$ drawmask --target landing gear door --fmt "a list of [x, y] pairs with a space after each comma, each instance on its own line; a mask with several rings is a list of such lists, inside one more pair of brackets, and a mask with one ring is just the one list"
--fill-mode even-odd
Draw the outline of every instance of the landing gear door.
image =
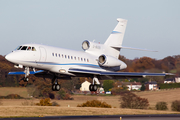
[[47, 57], [45, 48], [41, 47], [39, 47], [40, 51], [40, 61], [39, 59], [41, 66], [42, 65], [44, 64], [41, 64], [42, 63], [46, 61], [46, 57]]

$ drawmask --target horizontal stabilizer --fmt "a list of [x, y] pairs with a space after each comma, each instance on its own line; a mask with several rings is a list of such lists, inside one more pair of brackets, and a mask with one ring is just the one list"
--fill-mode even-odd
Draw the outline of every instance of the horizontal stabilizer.
[[139, 48], [128, 47], [122, 46], [112, 46], [110, 47], [114, 48], [118, 49], [117, 48], [121, 49], [121, 48], [126, 49], [137, 50], [144, 51], [155, 52], [159, 52], [157, 51], [151, 50]]
[[[24, 75], [26, 73], [22, 71], [18, 71], [20, 72], [9, 72], [8, 75]], [[33, 72], [35, 71], [30, 71], [30, 74], [35, 74], [40, 73], [45, 71], [42, 70], [38, 70], [40, 71], [37, 71]]]

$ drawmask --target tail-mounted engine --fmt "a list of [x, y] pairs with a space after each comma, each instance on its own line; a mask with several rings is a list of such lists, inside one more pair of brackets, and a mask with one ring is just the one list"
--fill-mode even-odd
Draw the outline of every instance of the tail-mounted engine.
[[82, 44], [82, 48], [85, 52], [86, 50], [91, 51], [102, 51], [103, 47], [103, 45], [98, 43], [87, 41], [89, 40], [85, 40]]
[[120, 69], [120, 70], [125, 69], [127, 66], [124, 62], [118, 59], [111, 56], [107, 56], [103, 54], [104, 55], [100, 55], [98, 59], [98, 62], [100, 66], [107, 67], [118, 67], [119, 65]]

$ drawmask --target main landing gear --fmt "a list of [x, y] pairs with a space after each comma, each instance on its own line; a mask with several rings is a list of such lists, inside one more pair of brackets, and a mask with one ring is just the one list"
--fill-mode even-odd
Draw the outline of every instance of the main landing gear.
[[57, 77], [54, 77], [52, 80], [52, 85], [53, 83], [52, 88], [52, 90], [54, 91], [58, 91], [62, 88], [61, 87], [58, 83]]
[[[89, 90], [92, 92], [96, 92], [98, 88], [98, 85], [100, 85], [100, 83], [98, 79], [99, 78], [94, 77], [93, 79], [93, 83], [89, 85]], [[95, 83], [96, 81], [96, 85]]]

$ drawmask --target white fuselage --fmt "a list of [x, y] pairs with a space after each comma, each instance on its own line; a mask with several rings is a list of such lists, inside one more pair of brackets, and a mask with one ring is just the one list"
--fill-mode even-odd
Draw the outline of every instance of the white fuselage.
[[[28, 47], [35, 48], [35, 50], [22, 50], [23, 48], [20, 50], [15, 50], [11, 53], [9, 53], [6, 57], [6, 59], [16, 64], [18, 64], [29, 67], [41, 69], [46, 70], [57, 73], [63, 73], [68, 74], [69, 67], [70, 68], [75, 68], [87, 70], [102, 71], [107, 71], [107, 70], [100, 67], [97, 60], [99, 55], [95, 54], [91, 54], [83, 51], [77, 51], [66, 49], [55, 47], [45, 45], [37, 44], [25, 44], [21, 46], [24, 47], [24, 46]], [[125, 67], [127, 66], [125, 65], [124, 65]]]
[[56, 73], [72, 74], [68, 72], [71, 69], [81, 69], [81, 71], [91, 72], [92, 71], [118, 71], [126, 68], [127, 66], [124, 62], [118, 59], [125, 31], [127, 22], [127, 20], [119, 18], [117, 19], [118, 23], [117, 25], [114, 29], [104, 44], [100, 44], [92, 42], [85, 40], [82, 45], [82, 47], [84, 51], [83, 52], [66, 49], [38, 44], [25, 44], [20, 46], [10, 54], [6, 55], [6, 59], [11, 62], [19, 65], [16, 66], [23, 66], [28, 67], [37, 68], [49, 71]]

